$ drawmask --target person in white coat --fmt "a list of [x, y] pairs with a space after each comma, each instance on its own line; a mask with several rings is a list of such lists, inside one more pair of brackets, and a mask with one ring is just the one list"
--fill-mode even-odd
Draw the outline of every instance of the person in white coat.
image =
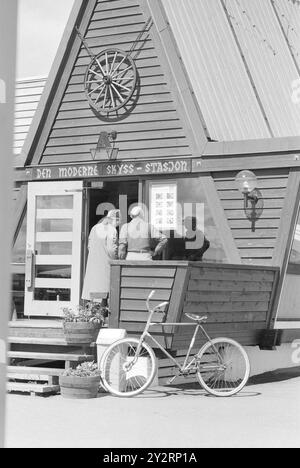
[[82, 293], [82, 299], [87, 300], [92, 300], [95, 295], [100, 295], [104, 297], [108, 295], [110, 288], [110, 261], [118, 258], [118, 236], [116, 228], [120, 223], [120, 210], [112, 210], [108, 212], [107, 216], [92, 228], [89, 236], [88, 249], [88, 257]]

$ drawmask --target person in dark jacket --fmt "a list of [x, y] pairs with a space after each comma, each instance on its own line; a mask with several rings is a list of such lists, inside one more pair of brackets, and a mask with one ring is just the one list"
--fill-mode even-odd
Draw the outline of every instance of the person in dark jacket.
[[184, 218], [184, 226], [186, 230], [184, 239], [185, 243], [185, 256], [187, 260], [192, 261], [202, 261], [203, 254], [207, 251], [210, 246], [210, 242], [209, 241], [201, 230], [197, 228], [197, 218], [192, 216]]

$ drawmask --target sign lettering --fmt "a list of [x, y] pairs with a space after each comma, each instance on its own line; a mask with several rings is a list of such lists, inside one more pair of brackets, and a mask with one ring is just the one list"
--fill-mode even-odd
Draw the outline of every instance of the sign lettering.
[[126, 162], [122, 161], [106, 163], [108, 162], [76, 165], [50, 166], [41, 166], [26, 169], [27, 180], [60, 180], [94, 178], [104, 177], [123, 176], [156, 175], [190, 173], [192, 169], [192, 164], [190, 159], [177, 159], [175, 160], [157, 160], [149, 162], [147, 161], [130, 161]]

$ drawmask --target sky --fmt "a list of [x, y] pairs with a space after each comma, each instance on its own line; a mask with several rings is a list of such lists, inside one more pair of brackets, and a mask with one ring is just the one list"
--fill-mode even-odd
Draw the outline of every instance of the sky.
[[46, 76], [48, 75], [53, 61], [66, 24], [74, 2], [74, 0], [19, 0], [18, 21], [18, 39], [17, 62], [17, 78], [28, 78]]

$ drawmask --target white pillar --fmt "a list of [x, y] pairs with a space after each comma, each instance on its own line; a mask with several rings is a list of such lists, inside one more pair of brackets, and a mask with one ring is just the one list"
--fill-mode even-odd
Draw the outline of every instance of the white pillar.
[[4, 447], [5, 421], [6, 370], [7, 329], [10, 305], [9, 292], [11, 288], [10, 279], [11, 224], [12, 220], [11, 214], [12, 198], [13, 126], [15, 81], [16, 41], [17, 19], [17, 0], [1, 0], [0, 5], [0, 241], [0, 298], [1, 302], [0, 317], [0, 448]]

